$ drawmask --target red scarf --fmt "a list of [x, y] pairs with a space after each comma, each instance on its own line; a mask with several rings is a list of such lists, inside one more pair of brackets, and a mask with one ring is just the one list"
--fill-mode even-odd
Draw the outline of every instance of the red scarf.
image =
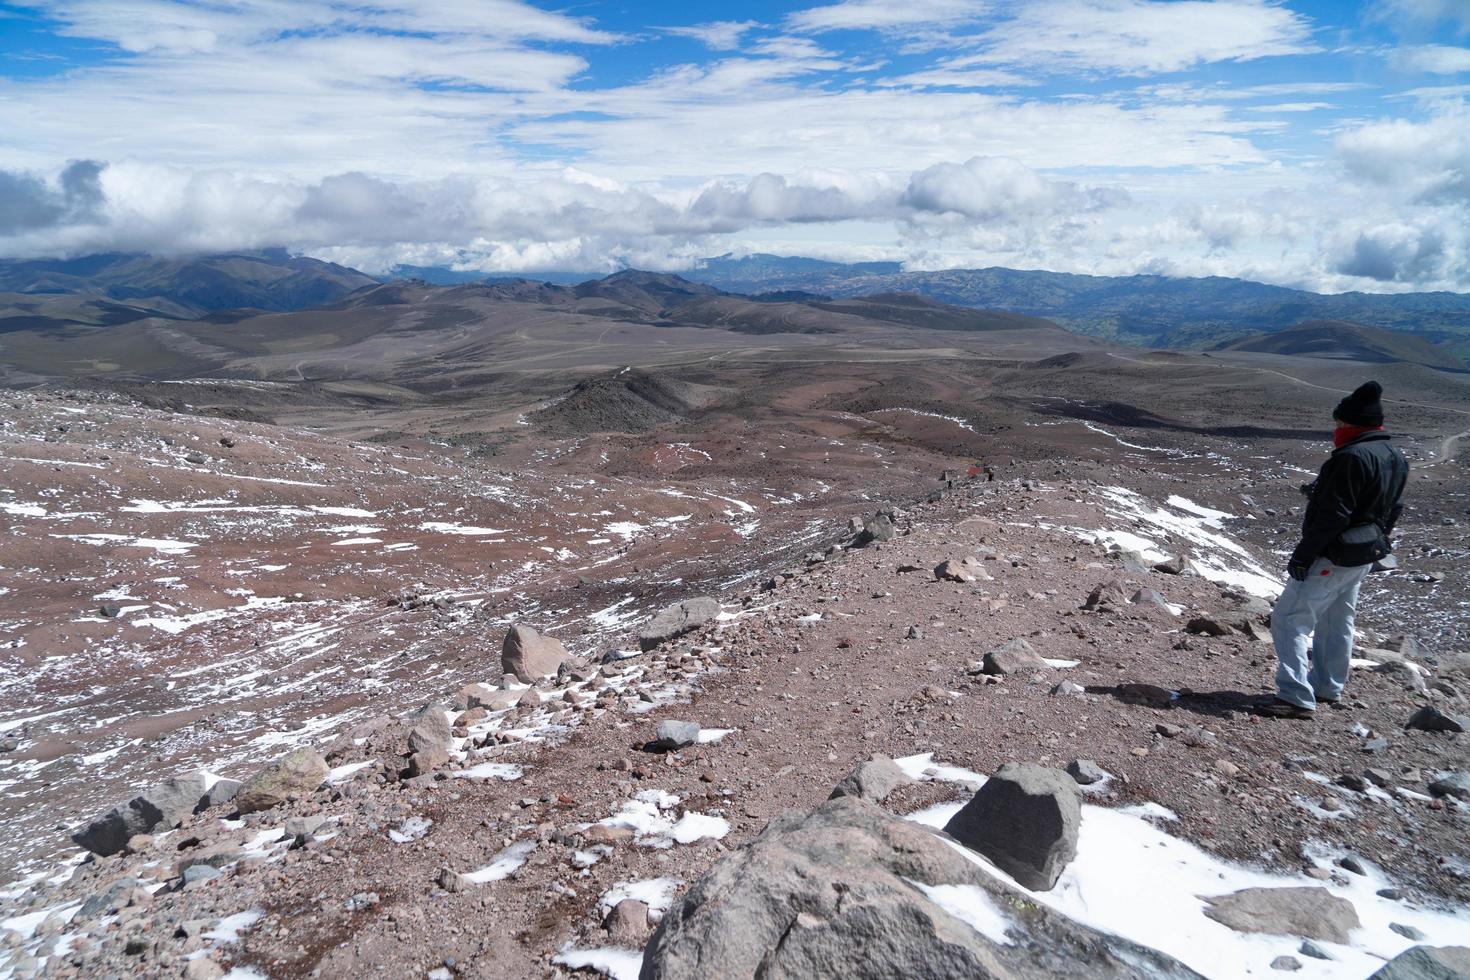
[[1382, 431], [1384, 427], [1380, 426], [1342, 426], [1334, 429], [1333, 435], [1334, 449], [1339, 448], [1367, 433], [1377, 431]]

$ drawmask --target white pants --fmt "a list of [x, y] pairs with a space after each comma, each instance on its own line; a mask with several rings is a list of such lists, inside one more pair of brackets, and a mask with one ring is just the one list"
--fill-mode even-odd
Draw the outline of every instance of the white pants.
[[1279, 663], [1276, 679], [1280, 699], [1314, 711], [1317, 699], [1338, 700], [1347, 681], [1352, 653], [1356, 602], [1361, 584], [1372, 566], [1341, 567], [1322, 557], [1313, 563], [1304, 582], [1289, 579], [1272, 612], [1272, 635]]

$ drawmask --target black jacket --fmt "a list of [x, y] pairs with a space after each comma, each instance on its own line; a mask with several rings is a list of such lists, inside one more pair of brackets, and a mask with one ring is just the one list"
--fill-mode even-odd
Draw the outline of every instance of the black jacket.
[[1321, 556], [1343, 567], [1369, 564], [1390, 553], [1389, 537], [1402, 509], [1400, 503], [1410, 468], [1402, 453], [1390, 443], [1388, 433], [1373, 430], [1336, 449], [1322, 467], [1312, 488], [1303, 523], [1302, 538], [1289, 563], [1306, 567]]

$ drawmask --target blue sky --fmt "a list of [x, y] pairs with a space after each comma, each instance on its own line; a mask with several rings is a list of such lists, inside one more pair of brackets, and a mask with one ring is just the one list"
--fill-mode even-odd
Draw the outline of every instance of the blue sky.
[[211, 0], [27, 0], [0, 4], [0, 255], [54, 255], [118, 249], [178, 253], [278, 245], [379, 271], [401, 261], [504, 273], [545, 269], [685, 268], [707, 255], [763, 251], [841, 259], [892, 259], [925, 269], [994, 265], [1114, 274], [1234, 275], [1324, 290], [1470, 289], [1470, 0], [1375, 0], [1362, 4], [1260, 0], [848, 0], [836, 3], [525, 3], [518, 0]]

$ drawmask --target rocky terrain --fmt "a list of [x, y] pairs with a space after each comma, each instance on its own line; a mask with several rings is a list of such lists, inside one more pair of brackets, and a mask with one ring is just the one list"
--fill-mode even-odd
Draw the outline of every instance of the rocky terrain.
[[1307, 723], [1261, 719], [1249, 707], [1272, 690], [1266, 619], [1332, 405], [1365, 366], [1260, 353], [1162, 354], [1081, 345], [1068, 354], [1011, 330], [938, 348], [901, 340], [753, 353], [734, 331], [704, 328], [697, 346], [609, 368], [603, 350], [484, 377], [457, 360], [402, 386], [346, 372], [327, 382], [243, 377], [37, 386], [5, 393], [0, 432], [0, 774], [7, 831], [0, 848], [0, 976], [433, 976], [924, 974], [1367, 977], [1414, 948], [1470, 946], [1466, 714], [1470, 713], [1465, 379], [1419, 365], [1373, 365], [1391, 395], [1390, 420], [1415, 468], [1394, 571], [1369, 578], [1359, 618], [1360, 658], [1345, 702]]

